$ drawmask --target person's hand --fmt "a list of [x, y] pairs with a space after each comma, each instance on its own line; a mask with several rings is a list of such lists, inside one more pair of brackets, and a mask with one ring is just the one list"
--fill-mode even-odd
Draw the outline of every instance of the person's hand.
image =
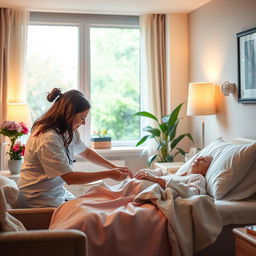
[[143, 170], [141, 170], [137, 172], [134, 176], [134, 178], [139, 179], [145, 179], [153, 181], [155, 181], [155, 180], [157, 177]]
[[129, 177], [132, 178], [133, 178], [133, 174], [132, 173], [129, 169], [128, 167], [124, 166], [118, 166], [114, 167], [117, 168], [122, 172], [128, 174]]
[[139, 170], [135, 173], [134, 178], [136, 178], [141, 179], [138, 177], [144, 177], [148, 175], [151, 175], [148, 169], [142, 169], [140, 170]]
[[149, 173], [144, 170], [141, 170], [137, 172], [134, 177], [138, 179], [144, 179], [157, 183], [163, 188], [167, 187], [166, 186], [166, 182], [165, 180], [155, 176], [150, 173]]
[[125, 171], [121, 168], [114, 168], [110, 170], [109, 169], [109, 174], [110, 174], [109, 178], [119, 181], [123, 180], [129, 177], [129, 172]]

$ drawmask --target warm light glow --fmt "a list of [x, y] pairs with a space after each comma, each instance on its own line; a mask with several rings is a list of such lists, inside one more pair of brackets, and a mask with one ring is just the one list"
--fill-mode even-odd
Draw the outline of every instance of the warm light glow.
[[28, 127], [31, 127], [32, 126], [32, 122], [29, 108], [28, 104], [24, 103], [8, 103], [7, 112], [7, 120], [10, 121], [21, 122], [25, 123]]
[[216, 113], [215, 94], [215, 87], [213, 83], [190, 83], [189, 86], [188, 100], [187, 107], [187, 115], [191, 116], [198, 115], [211, 115]]

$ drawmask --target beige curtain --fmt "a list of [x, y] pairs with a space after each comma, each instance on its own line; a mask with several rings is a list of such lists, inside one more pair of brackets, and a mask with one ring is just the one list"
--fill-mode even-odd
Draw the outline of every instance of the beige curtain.
[[[147, 99], [143, 101], [146, 110], [152, 113], [159, 119], [164, 115], [167, 114], [167, 103], [166, 72], [166, 18], [164, 14], [148, 14], [140, 16], [140, 20], [142, 49], [142, 85], [143, 90], [142, 93], [143, 97]], [[150, 155], [153, 153], [155, 146], [152, 142], [148, 146], [148, 154]], [[145, 120], [142, 124], [143, 127], [148, 124], [154, 126], [153, 122], [149, 120]]]
[[[24, 79], [25, 59], [26, 51], [27, 31], [29, 16], [29, 12], [25, 10], [20, 9], [0, 8], [0, 125], [6, 118], [7, 106], [7, 102], [24, 102], [25, 98]], [[0, 136], [0, 150], [2, 149], [3, 136]], [[2, 155], [0, 151], [0, 167], [2, 163]]]
[[141, 32], [142, 38], [142, 83], [146, 86], [142, 86], [148, 88], [146, 92], [148, 100], [147, 109], [154, 114], [159, 118], [166, 113], [166, 50], [165, 15], [163, 14], [147, 14], [140, 17]]

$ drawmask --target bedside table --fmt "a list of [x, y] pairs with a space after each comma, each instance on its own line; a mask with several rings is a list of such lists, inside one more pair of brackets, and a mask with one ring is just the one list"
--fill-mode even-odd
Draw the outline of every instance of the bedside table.
[[252, 235], [246, 232], [245, 228], [236, 228], [232, 230], [236, 237], [236, 256], [251, 256], [256, 255], [256, 236], [254, 235]]
[[154, 165], [155, 168], [160, 168], [172, 174], [173, 174], [185, 163], [183, 162], [158, 162], [154, 163]]

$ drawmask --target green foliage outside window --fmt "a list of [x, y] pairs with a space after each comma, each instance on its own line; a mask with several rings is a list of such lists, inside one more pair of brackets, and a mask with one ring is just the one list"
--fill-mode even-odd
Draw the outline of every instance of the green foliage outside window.
[[132, 114], [140, 109], [140, 95], [139, 76], [140, 44], [140, 32], [138, 29], [116, 28], [91, 28], [91, 80], [92, 126], [92, 130], [96, 130], [104, 128], [108, 130], [112, 140], [135, 140], [139, 138], [140, 133], [140, 128], [139, 121], [135, 122]]

